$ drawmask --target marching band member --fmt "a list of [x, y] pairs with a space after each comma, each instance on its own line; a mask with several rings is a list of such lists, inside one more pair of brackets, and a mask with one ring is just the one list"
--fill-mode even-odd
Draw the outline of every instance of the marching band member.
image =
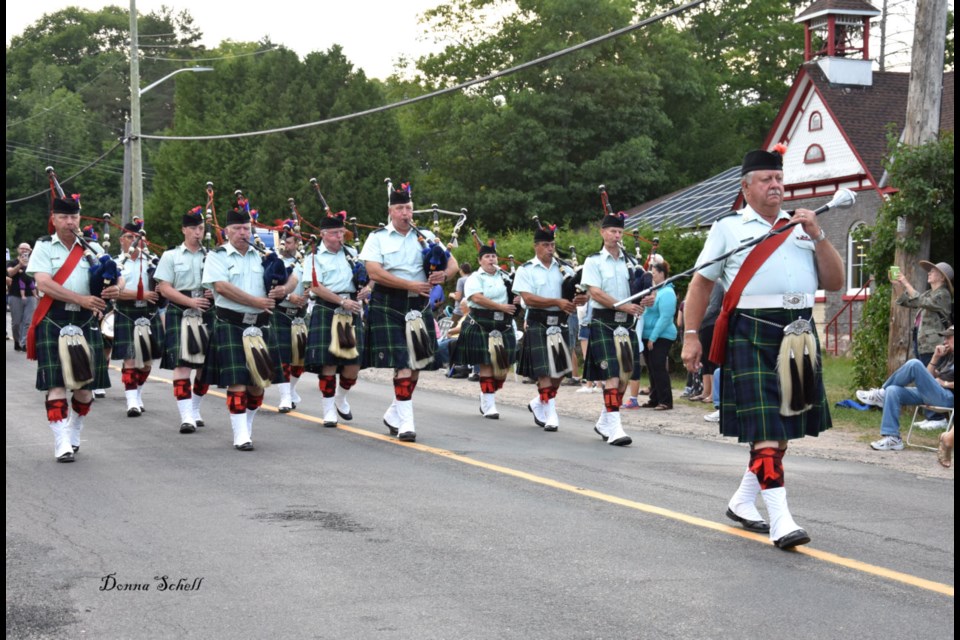
[[[746, 207], [714, 222], [697, 263], [701, 264], [750, 240], [769, 235], [753, 249], [704, 266], [693, 277], [686, 296], [683, 360], [689, 372], [700, 366], [702, 350], [698, 332], [715, 280], [727, 288], [722, 310], [716, 325], [710, 360], [721, 364], [720, 433], [750, 444], [750, 460], [739, 487], [728, 503], [726, 515], [750, 531], [768, 532], [774, 545], [785, 550], [811, 542], [809, 534], [794, 521], [787, 504], [783, 460], [789, 440], [816, 435], [832, 426], [823, 385], [818, 341], [814, 332], [811, 315], [816, 289], [838, 290], [843, 284], [844, 269], [841, 257], [826, 237], [814, 211], [799, 209], [791, 214], [781, 209], [784, 195], [783, 158], [779, 150], [755, 150], [744, 155], [741, 185]], [[759, 493], [767, 507], [770, 523], [765, 522], [755, 505]], [[790, 221], [800, 223], [785, 233], [770, 235], [771, 230]]]
[[[363, 333], [361, 325], [362, 302], [358, 298], [358, 283], [355, 277], [354, 262], [357, 258], [356, 252], [344, 244], [344, 225], [342, 216], [332, 215], [324, 218], [320, 224], [321, 241], [305, 266], [304, 279], [316, 299], [311, 318], [306, 357], [306, 369], [318, 374], [323, 408], [323, 426], [337, 427], [338, 418], [352, 421], [352, 413], [347, 397], [349, 391], [356, 383], [360, 367], [360, 355], [363, 350]], [[339, 386], [336, 380], [339, 372]]]
[[307, 310], [307, 298], [303, 295], [302, 270], [298, 260], [297, 238], [292, 232], [291, 226], [284, 225], [280, 238], [280, 258], [291, 273], [286, 284], [289, 295], [279, 303], [272, 317], [271, 329], [275, 334], [275, 339], [278, 344], [284, 381], [278, 384], [280, 395], [278, 409], [280, 413], [288, 413], [302, 401], [296, 390], [296, 385], [304, 370], [304, 361], [308, 333], [304, 318]]
[[114, 341], [111, 360], [122, 360], [122, 381], [124, 385], [128, 417], [138, 417], [145, 410], [141, 392], [152, 368], [152, 359], [160, 354], [163, 332], [162, 320], [158, 312], [159, 294], [150, 287], [152, 265], [143, 250], [144, 239], [139, 224], [129, 223], [124, 226], [120, 239], [121, 253], [118, 261], [121, 271], [121, 291], [115, 308], [114, 331]]
[[[412, 400], [420, 369], [437, 368], [433, 356], [436, 350], [437, 341], [432, 310], [427, 303], [432, 287], [454, 276], [459, 268], [455, 258], [449, 258], [445, 269], [428, 273], [424, 266], [424, 252], [413, 223], [413, 206], [409, 185], [403, 185], [399, 190], [390, 189], [388, 212], [390, 224], [369, 234], [360, 254], [370, 278], [375, 284], [368, 311], [366, 330], [366, 346], [363, 356], [363, 367], [394, 368], [394, 401], [384, 415], [383, 421], [391, 434], [396, 434], [401, 441], [412, 442], [416, 440]], [[436, 240], [430, 231], [422, 231], [425, 241]]]
[[586, 295], [577, 295], [571, 300], [562, 297], [563, 275], [554, 255], [556, 248], [553, 229], [539, 228], [534, 233], [535, 257], [522, 265], [515, 276], [513, 292], [520, 295], [527, 310], [525, 331], [517, 371], [519, 375], [537, 380], [539, 395], [529, 403], [528, 408], [533, 414], [535, 423], [549, 433], [559, 429], [559, 420], [555, 405], [555, 397], [562, 378], [570, 372], [570, 359], [564, 331], [562, 325], [565, 318], [576, 311], [577, 305], [586, 303]]
[[592, 301], [592, 316], [584, 368], [584, 378], [591, 381], [604, 381], [603, 406], [595, 430], [609, 445], [624, 446], [631, 444], [632, 440], [623, 430], [619, 410], [625, 389], [632, 374], [639, 352], [635, 334], [631, 340], [632, 328], [642, 310], [639, 304], [627, 304], [614, 310], [614, 303], [627, 297], [631, 294], [627, 261], [620, 244], [624, 228], [623, 216], [606, 214], [601, 224], [602, 248], [599, 252], [588, 257], [584, 265], [582, 281]]
[[246, 210], [235, 208], [227, 214], [226, 242], [209, 254], [204, 266], [202, 285], [214, 291], [215, 319], [213, 336], [205, 361], [205, 380], [227, 388], [227, 403], [233, 434], [234, 448], [243, 451], [253, 451], [252, 429], [254, 418], [263, 400], [264, 388], [272, 382], [282, 381], [278, 350], [270, 337], [270, 313], [287, 292], [283, 285], [273, 285], [268, 292], [264, 277], [265, 267], [261, 257], [251, 244], [251, 217]]
[[[70, 198], [55, 198], [52, 208], [53, 235], [38, 238], [25, 272], [35, 279], [38, 289], [44, 296], [39, 304], [28, 333], [28, 357], [38, 360], [36, 389], [46, 391], [47, 416], [55, 441], [55, 457], [58, 462], [72, 462], [79, 447], [84, 418], [89, 413], [93, 399], [91, 389], [110, 387], [99, 326], [94, 312], [102, 312], [106, 306], [105, 300], [117, 299], [120, 289], [115, 285], [103, 287], [100, 296], [91, 295], [91, 264], [81, 258], [84, 250], [78, 237], [80, 217], [80, 204]], [[77, 349], [85, 349], [86, 367], [78, 368], [67, 362]], [[70, 408], [66, 400], [68, 388], [73, 391]], [[87, 344], [81, 345], [76, 333], [81, 333]], [[102, 252], [100, 246], [90, 242], [93, 251]], [[65, 355], [63, 347], [65, 340], [71, 342]]]
[[463, 295], [470, 309], [469, 314], [462, 319], [460, 332], [452, 358], [455, 365], [479, 365], [480, 401], [480, 412], [485, 418], [498, 419], [499, 415], [495, 402], [495, 394], [502, 386], [507, 374], [515, 361], [516, 351], [516, 337], [513, 327], [513, 318], [517, 307], [508, 300], [507, 289], [499, 268], [497, 252], [493, 246], [484, 245], [479, 248], [478, 256], [479, 268], [470, 275], [465, 282]]
[[[191, 433], [204, 424], [200, 414], [201, 402], [210, 385], [204, 382], [202, 371], [214, 319], [212, 290], [204, 288], [201, 283], [206, 252], [201, 244], [204, 234], [204, 219], [202, 208], [198, 207], [182, 216], [183, 243], [164, 252], [157, 267], [155, 275], [158, 291], [168, 302], [161, 369], [173, 369], [173, 389], [180, 415], [180, 433]], [[196, 372], [191, 389], [191, 370]]]

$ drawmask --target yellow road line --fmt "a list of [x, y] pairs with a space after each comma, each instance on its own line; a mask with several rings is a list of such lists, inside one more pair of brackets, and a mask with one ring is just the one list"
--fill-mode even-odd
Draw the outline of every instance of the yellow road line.
[[[402, 442], [393, 437], [338, 423], [339, 430], [413, 449], [555, 489], [572, 493], [616, 505], [659, 516], [768, 545], [773, 545], [768, 536], [750, 532], [743, 529], [659, 507], [611, 495], [503, 466], [485, 462], [446, 450], [417, 443]], [[793, 551], [822, 561], [949, 596], [954, 598], [954, 586], [937, 582], [808, 547], [795, 547]], [[323, 419], [293, 410], [287, 416], [322, 425]], [[151, 379], [172, 384], [172, 380], [150, 375]], [[278, 408], [263, 404], [262, 409], [278, 412]], [[225, 398], [223, 393], [211, 391], [207, 394]]]

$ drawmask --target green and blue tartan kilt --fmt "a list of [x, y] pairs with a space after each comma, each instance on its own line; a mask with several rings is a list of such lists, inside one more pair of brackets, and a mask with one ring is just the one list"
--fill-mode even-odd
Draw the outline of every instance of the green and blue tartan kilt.
[[621, 375], [615, 347], [613, 332], [617, 327], [622, 326], [628, 331], [633, 357], [633, 368], [630, 373], [631, 378], [635, 375], [639, 378], [640, 356], [638, 337], [632, 326], [633, 322], [620, 323], [593, 318], [589, 325], [590, 331], [584, 363], [584, 369], [583, 378], [591, 381], [603, 381], [615, 377], [621, 378], [621, 383], [630, 378]]
[[164, 342], [164, 332], [162, 318], [155, 305], [139, 308], [135, 307], [132, 303], [118, 303], [115, 308], [114, 321], [114, 332], [113, 347], [111, 355], [111, 361], [135, 359], [134, 336], [134, 320], [144, 317], [150, 318], [150, 328], [156, 344], [162, 346]]
[[[160, 368], [170, 370], [180, 367], [186, 367], [194, 369], [201, 369], [204, 365], [186, 362], [180, 360], [183, 309], [172, 302], [167, 305], [165, 316], [165, 322], [163, 346], [163, 355], [161, 359]], [[212, 339], [215, 315], [212, 307], [202, 314], [203, 321]]]
[[457, 339], [451, 358], [453, 364], [462, 365], [491, 365], [488, 344], [489, 331], [498, 330], [503, 334], [503, 340], [509, 361], [511, 365], [516, 362], [517, 350], [516, 336], [511, 323], [506, 323], [489, 318], [475, 317], [472, 313], [461, 321], [461, 330]]
[[[205, 360], [203, 372], [203, 382], [225, 388], [234, 385], [252, 386], [252, 381], [247, 368], [242, 339], [243, 332], [250, 325], [236, 324], [216, 318], [214, 322], [214, 330]], [[263, 333], [274, 368], [272, 383], [283, 383], [284, 378], [278, 349], [269, 325], [259, 327]]]
[[36, 389], [44, 391], [65, 386], [62, 363], [60, 359], [58, 343], [61, 327], [72, 324], [81, 328], [89, 346], [94, 370], [94, 380], [83, 388], [88, 390], [111, 388], [107, 367], [107, 360], [104, 353], [103, 338], [98, 321], [90, 311], [84, 310], [70, 312], [60, 309], [55, 312], [51, 309], [36, 329], [36, 342], [37, 366]]
[[[425, 297], [419, 296], [407, 296], [405, 291], [393, 294], [385, 293], [375, 290], [369, 302], [365, 326], [365, 348], [361, 353], [362, 368], [382, 368], [405, 369], [410, 368], [410, 363], [405, 331], [406, 323], [405, 316], [408, 311], [416, 310], [421, 312], [432, 350], [435, 354], [437, 349], [436, 327], [432, 313]], [[435, 360], [421, 370], [436, 370], [442, 365]]]
[[[535, 379], [550, 376], [550, 369], [548, 357], [546, 337], [547, 326], [538, 322], [529, 322], [522, 338], [517, 359], [517, 375]], [[567, 324], [558, 325], [562, 332], [561, 337], [566, 343]]]
[[[274, 309], [270, 324], [271, 332], [275, 335], [275, 339], [277, 343], [282, 363], [290, 364], [293, 358], [292, 339], [292, 317], [282, 311], [279, 306]], [[305, 322], [309, 322], [309, 318], [303, 317]]]
[[359, 314], [353, 314], [354, 330], [357, 341], [357, 347], [360, 357], [348, 360], [339, 358], [330, 353], [331, 331], [335, 305], [318, 299], [312, 310], [309, 327], [307, 350], [305, 360], [305, 370], [320, 374], [324, 366], [356, 365], [360, 363], [364, 348], [365, 331]]
[[[777, 370], [777, 359], [783, 336], [782, 327], [801, 317], [810, 319], [811, 311], [807, 309], [754, 309], [733, 312], [729, 325], [725, 361], [721, 368], [721, 411], [720, 431], [723, 436], [737, 437], [740, 442], [781, 441], [816, 435], [832, 427], [822, 376], [819, 339], [814, 325], [814, 336], [817, 343], [817, 356], [815, 376], [818, 400], [810, 410], [795, 416], [780, 416], [781, 391]], [[780, 325], [774, 326], [745, 317], [743, 313]]]

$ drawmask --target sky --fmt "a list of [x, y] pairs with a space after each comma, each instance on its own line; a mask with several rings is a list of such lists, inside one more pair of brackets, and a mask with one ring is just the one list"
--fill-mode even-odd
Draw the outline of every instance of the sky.
[[[192, 15], [195, 25], [204, 35], [201, 43], [209, 48], [217, 46], [224, 39], [255, 42], [267, 35], [273, 43], [282, 44], [302, 57], [313, 51], [324, 51], [334, 44], [340, 44], [348, 60], [365, 71], [368, 77], [385, 78], [393, 71], [396, 60], [402, 55], [412, 59], [443, 48], [431, 38], [423, 37], [424, 27], [418, 24], [418, 18], [426, 10], [442, 4], [442, 0], [363, 0], [306, 2], [302, 0], [268, 0], [265, 4], [218, 0], [201, 0], [188, 3], [183, 0], [137, 0], [136, 7], [139, 14], [157, 11], [165, 4], [176, 14], [185, 9]], [[90, 0], [7, 0], [6, 5], [6, 43], [44, 15], [72, 6], [95, 10], [112, 5], [129, 8], [129, 0], [104, 1]]]

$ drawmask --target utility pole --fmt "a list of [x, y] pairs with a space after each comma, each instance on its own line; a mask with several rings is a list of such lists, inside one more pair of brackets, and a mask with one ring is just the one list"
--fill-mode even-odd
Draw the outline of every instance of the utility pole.
[[[130, 134], [128, 140], [130, 146], [131, 186], [131, 214], [143, 217], [142, 150], [140, 136], [141, 131], [140, 112], [140, 90], [138, 44], [138, 34], [136, 0], [130, 0], [130, 101]], [[128, 218], [124, 215], [123, 223], [129, 222]]]
[[[935, 140], [939, 132], [947, 10], [947, 3], [942, 0], [918, 0], [917, 4], [906, 117], [903, 139], [903, 145], [916, 146]], [[897, 243], [895, 263], [918, 292], [926, 289], [925, 274], [918, 262], [929, 257], [931, 238], [930, 227], [918, 227], [914, 221], [903, 218], [897, 220]], [[891, 301], [891, 324], [889, 337], [887, 371], [892, 372], [907, 360], [911, 349], [913, 321], [916, 311], [897, 305], [895, 296]], [[903, 251], [902, 240], [915, 237], [920, 243], [916, 254]]]

